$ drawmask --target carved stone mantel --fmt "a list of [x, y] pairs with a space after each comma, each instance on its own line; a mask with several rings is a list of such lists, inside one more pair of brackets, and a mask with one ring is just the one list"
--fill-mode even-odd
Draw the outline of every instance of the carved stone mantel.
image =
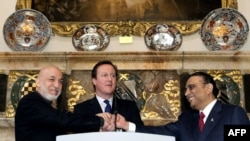
[[[191, 72], [194, 70], [241, 70], [242, 74], [250, 72], [250, 52], [233, 51], [229, 52], [214, 52], [210, 51], [204, 52], [174, 52], [176, 51], [162, 52], [153, 51], [151, 52], [4, 52], [0, 53], [0, 73], [9, 74], [10, 70], [39, 70], [44, 66], [50, 64], [56, 65], [66, 73], [70, 75], [72, 70], [91, 70], [95, 63], [101, 60], [107, 59], [113, 61], [117, 65], [119, 70], [178, 70], [179, 73], [184, 72]], [[14, 118], [6, 118], [4, 113], [0, 113], [0, 135], [10, 138], [9, 141], [14, 139]]]
[[222, 51], [218, 52], [170, 52], [160, 52], [154, 51], [152, 52], [48, 52], [10, 52], [0, 53], [0, 69], [1, 73], [8, 74], [10, 70], [38, 70], [42, 67], [49, 64], [57, 65], [59, 67], [68, 74], [70, 74], [72, 70], [91, 70], [94, 64], [99, 61], [105, 59], [111, 60], [117, 65], [120, 70], [149, 70], [153, 69], [158, 70], [172, 70], [174, 69], [180, 71], [200, 70], [219, 69], [238, 69], [244, 71], [249, 71], [250, 67], [250, 52], [244, 52], [238, 51], [226, 52]]
[[[8, 74], [12, 70], [38, 70], [47, 65], [52, 64], [57, 66], [63, 71], [70, 75], [72, 70], [91, 70], [95, 63], [101, 60], [107, 59], [113, 61], [117, 65], [119, 70], [177, 70], [178, 73], [187, 72], [191, 72], [195, 70], [240, 70], [242, 74], [246, 73], [250, 73], [250, 52], [233, 51], [229, 52], [221, 52], [223, 51], [215, 52], [210, 51], [206, 52], [178, 52], [174, 51], [162, 52], [153, 51], [151, 52], [8, 52], [0, 53], [0, 73]], [[0, 122], [5, 118], [4, 114], [0, 114]]]
[[250, 56], [250, 52], [246, 52], [236, 51], [234, 52], [184, 52], [183, 57], [183, 69], [189, 70], [192, 69], [202, 70], [217, 69], [217, 70], [224, 69], [226, 70], [231, 69], [236, 69], [244, 71], [244, 72], [249, 71], [250, 68], [249, 63]]

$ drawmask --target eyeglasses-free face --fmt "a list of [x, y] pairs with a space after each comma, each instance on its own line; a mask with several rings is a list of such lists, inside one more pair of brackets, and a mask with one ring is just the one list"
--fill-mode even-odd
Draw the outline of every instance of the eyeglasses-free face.
[[97, 95], [105, 99], [106, 99], [110, 98], [113, 94], [114, 91], [116, 87], [117, 80], [116, 76], [116, 72], [112, 65], [108, 64], [103, 64], [97, 68], [96, 78], [93, 78], [92, 81], [95, 86], [96, 92]]
[[211, 85], [210, 83], [205, 83], [202, 77], [200, 76], [191, 76], [187, 81], [185, 91], [185, 95], [187, 99], [190, 104], [191, 108], [199, 110], [203, 109], [211, 100], [211, 96], [212, 92]]

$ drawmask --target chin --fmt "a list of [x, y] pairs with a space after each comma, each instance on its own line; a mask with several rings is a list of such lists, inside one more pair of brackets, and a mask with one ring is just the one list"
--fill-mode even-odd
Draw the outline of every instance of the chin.
[[49, 94], [44, 97], [48, 100], [51, 101], [57, 100], [56, 99], [60, 96], [58, 95], [51, 95]]

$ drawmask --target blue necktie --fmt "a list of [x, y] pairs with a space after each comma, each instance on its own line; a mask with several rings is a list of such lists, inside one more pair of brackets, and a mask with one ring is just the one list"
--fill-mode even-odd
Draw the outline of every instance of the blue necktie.
[[105, 105], [106, 103], [105, 112], [111, 113], [111, 105], [109, 104], [109, 100], [104, 100]]

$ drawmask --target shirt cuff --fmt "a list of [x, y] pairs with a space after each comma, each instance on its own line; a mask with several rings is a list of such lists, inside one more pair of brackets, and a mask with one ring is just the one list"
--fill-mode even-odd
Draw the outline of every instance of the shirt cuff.
[[129, 125], [128, 132], [135, 132], [136, 126], [134, 123], [130, 122], [129, 121]]

